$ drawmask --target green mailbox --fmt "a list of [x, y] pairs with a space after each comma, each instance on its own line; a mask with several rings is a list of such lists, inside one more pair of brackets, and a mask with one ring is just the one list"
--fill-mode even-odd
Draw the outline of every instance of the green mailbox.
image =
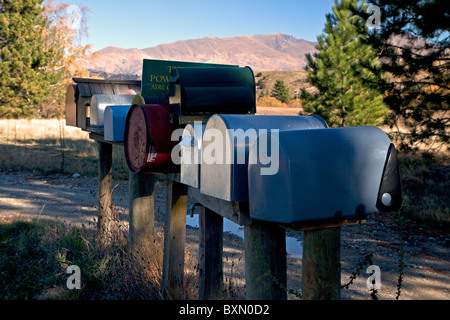
[[180, 118], [185, 117], [204, 117], [205, 119], [214, 114], [252, 114], [256, 113], [255, 79], [252, 69], [248, 67], [216, 68], [212, 67], [204, 68], [196, 68], [187, 67], [183, 68], [173, 68], [169, 84], [169, 101], [171, 114], [176, 115]]
[[238, 67], [234, 65], [202, 63], [164, 60], [143, 59], [143, 67], [141, 89], [141, 94], [144, 98], [155, 101], [160, 104], [164, 105], [168, 104], [169, 82], [171, 72], [173, 68], [190, 67], [202, 68], [203, 67], [214, 67], [218, 68], [233, 67]]

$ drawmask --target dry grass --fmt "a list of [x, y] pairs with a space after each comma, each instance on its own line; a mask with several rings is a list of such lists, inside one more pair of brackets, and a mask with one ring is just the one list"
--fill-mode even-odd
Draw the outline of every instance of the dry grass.
[[[30, 120], [21, 119], [19, 120], [0, 120], [0, 168], [4, 170], [19, 171], [35, 170], [46, 172], [62, 172], [70, 174], [77, 173], [88, 176], [95, 176], [97, 172], [97, 163], [98, 153], [96, 143], [89, 139], [89, 133], [75, 127], [66, 126], [64, 120], [53, 119], [49, 120], [34, 119]], [[115, 178], [128, 177], [128, 170], [123, 151], [119, 146], [113, 145], [113, 172]]]

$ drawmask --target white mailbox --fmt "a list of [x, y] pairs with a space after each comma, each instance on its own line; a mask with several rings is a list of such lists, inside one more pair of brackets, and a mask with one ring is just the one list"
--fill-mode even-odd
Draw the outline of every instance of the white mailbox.
[[202, 150], [202, 158], [200, 178], [200, 192], [204, 194], [229, 201], [248, 201], [248, 187], [247, 178], [249, 146], [253, 143], [260, 134], [274, 131], [301, 129], [306, 130], [328, 127], [325, 122], [320, 116], [282, 116], [260, 115], [233, 115], [217, 114], [210, 117], [206, 124], [203, 135], [201, 150]]
[[279, 146], [279, 167], [276, 173], [269, 175], [261, 174], [261, 170], [267, 166], [261, 162], [257, 149], [270, 140], [270, 134], [260, 136], [250, 149], [250, 158], [248, 172], [248, 183], [250, 216], [255, 219], [283, 223], [294, 223], [317, 220], [346, 219], [384, 211], [391, 211], [399, 209], [401, 202], [400, 180], [395, 149], [389, 138], [381, 129], [374, 127], [349, 127], [307, 130], [280, 131], [278, 136]]
[[98, 94], [94, 94], [91, 99], [90, 108], [90, 126], [104, 126], [104, 113], [107, 106], [120, 105], [131, 105], [135, 95], [130, 95], [124, 94], [120, 95]]
[[199, 189], [200, 183], [200, 166], [202, 157], [201, 154], [202, 138], [205, 125], [200, 122], [192, 124], [187, 124], [183, 131], [183, 134], [180, 143], [181, 166], [180, 171], [180, 182], [194, 187]]

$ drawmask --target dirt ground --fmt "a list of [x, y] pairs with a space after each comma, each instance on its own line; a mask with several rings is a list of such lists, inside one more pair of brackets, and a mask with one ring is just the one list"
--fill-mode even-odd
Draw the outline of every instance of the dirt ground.
[[[97, 182], [95, 178], [77, 177], [56, 174], [46, 175], [35, 173], [22, 173], [0, 172], [0, 220], [16, 217], [27, 218], [66, 223], [95, 229], [96, 223], [97, 197]], [[402, 226], [404, 247], [403, 264], [403, 279], [400, 300], [450, 300], [450, 239], [449, 230], [442, 227], [432, 227], [406, 219]], [[381, 271], [381, 288], [376, 296], [383, 300], [392, 300], [396, 298], [400, 246], [401, 240], [396, 214], [380, 214], [369, 216], [365, 224], [341, 227], [341, 283], [346, 285], [352, 273], [368, 254], [373, 254], [373, 264], [379, 266]], [[225, 233], [224, 238], [224, 280], [226, 285], [231, 284], [232, 289], [228, 290], [229, 298], [242, 298], [244, 290], [244, 254], [242, 238]], [[368, 277], [365, 266], [360, 275], [349, 288], [342, 290], [342, 299], [371, 299], [366, 284]], [[114, 181], [114, 199], [121, 219], [128, 221], [128, 192], [126, 183]], [[301, 258], [288, 256], [288, 289], [301, 291]], [[165, 202], [164, 183], [157, 183], [155, 222], [162, 229]], [[193, 253], [198, 246], [197, 242], [198, 236], [196, 228], [187, 227], [187, 245]], [[287, 232], [301, 239], [302, 232]], [[289, 295], [288, 299], [296, 299], [295, 295]]]

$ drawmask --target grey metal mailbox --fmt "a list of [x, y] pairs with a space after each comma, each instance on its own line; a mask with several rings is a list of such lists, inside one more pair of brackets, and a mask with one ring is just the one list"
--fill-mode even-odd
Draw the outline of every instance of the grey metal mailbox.
[[274, 175], [261, 175], [261, 169], [265, 167], [258, 158], [257, 150], [260, 144], [270, 140], [271, 133], [261, 137], [250, 147], [250, 162], [248, 168], [248, 178], [250, 217], [257, 219], [282, 223], [293, 223], [306, 221], [330, 219], [346, 219], [378, 212], [397, 210], [401, 204], [401, 195], [396, 153], [395, 149], [387, 135], [381, 129], [374, 127], [351, 127], [347, 128], [334, 128], [311, 130], [280, 131], [278, 135], [279, 147], [279, 169]]
[[181, 140], [179, 144], [180, 148], [181, 163], [180, 167], [180, 182], [184, 184], [199, 188], [200, 182], [200, 176], [201, 152], [202, 138], [205, 125], [200, 122], [192, 124], [188, 124], [185, 126]]
[[90, 108], [90, 125], [95, 126], [104, 126], [104, 113], [107, 106], [122, 105], [131, 105], [135, 95], [122, 94], [118, 95], [102, 94], [94, 94], [91, 99]]
[[200, 178], [200, 192], [214, 197], [230, 201], [248, 201], [248, 189], [247, 178], [249, 146], [254, 142], [259, 134], [272, 130], [285, 130], [326, 128], [327, 124], [320, 116], [282, 116], [260, 115], [233, 115], [217, 114], [210, 117], [205, 127], [202, 142], [202, 160]]

